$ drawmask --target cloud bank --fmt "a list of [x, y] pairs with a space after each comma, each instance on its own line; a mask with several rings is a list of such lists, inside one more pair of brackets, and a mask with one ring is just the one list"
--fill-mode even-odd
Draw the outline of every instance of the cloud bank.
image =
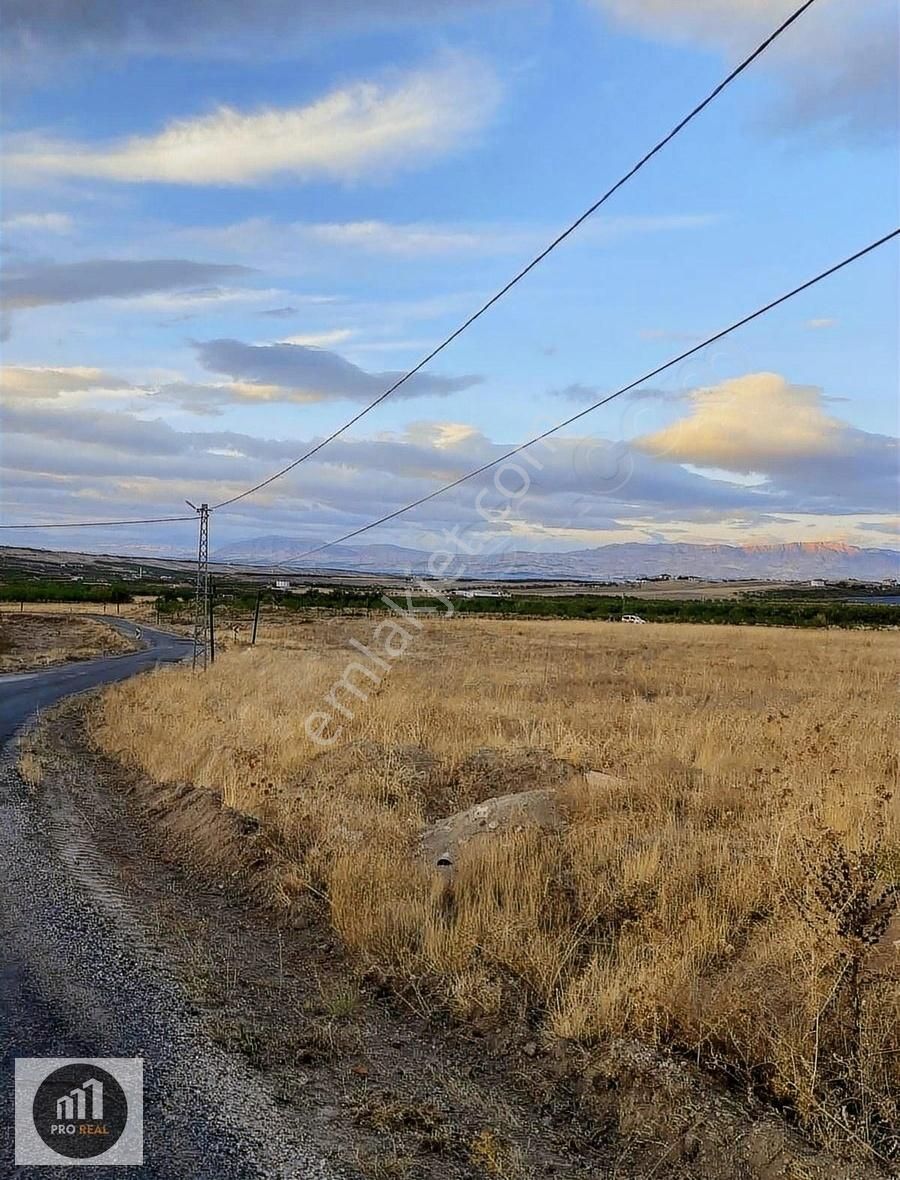
[[[599, 544], [599, 533], [625, 530], [674, 540], [684, 533], [713, 539], [756, 531], [794, 540], [800, 515], [819, 537], [840, 534], [865, 542], [866, 530], [887, 531], [895, 504], [896, 440], [859, 430], [828, 414], [821, 390], [792, 384], [777, 374], [748, 374], [712, 388], [691, 391], [681, 416], [664, 429], [627, 444], [595, 436], [565, 435], [535, 453], [543, 466], [529, 470], [531, 486], [514, 519], [497, 520], [492, 528], [498, 537], [513, 535], [574, 544]], [[6, 445], [6, 515], [62, 517], [110, 502], [169, 512], [185, 497], [228, 498], [310, 447], [316, 437], [264, 438], [233, 430], [184, 429], [149, 415], [155, 402], [144, 398], [124, 409], [88, 405], [81, 398], [85, 386], [140, 395], [145, 391], [98, 369], [17, 369], [6, 379], [0, 414]], [[302, 528], [326, 536], [398, 507], [502, 454], [514, 440], [494, 441], [469, 423], [426, 421], [373, 437], [340, 437], [315, 459], [240, 509], [245, 529]], [[473, 523], [476, 490], [493, 486], [488, 475], [427, 504], [393, 533]], [[336, 358], [304, 356], [319, 350], [299, 348], [297, 365], [320, 396], [377, 379]], [[285, 376], [283, 355], [274, 347], [252, 364], [275, 365], [268, 376]], [[733, 479], [726, 472], [762, 474], [759, 480]]]
[[141, 260], [93, 259], [79, 262], [4, 269], [0, 284], [0, 304], [7, 309], [16, 309], [82, 302], [104, 298], [131, 298], [150, 293], [188, 287], [253, 273], [250, 268], [238, 265], [201, 263], [180, 259]]
[[450, 18], [495, 5], [496, 0], [303, 0], [256, 0], [250, 11], [245, 0], [172, 0], [77, 0], [4, 0], [4, 38], [9, 56], [20, 59], [37, 55], [68, 56], [84, 53], [111, 55], [193, 55], [234, 59], [264, 52], [277, 55], [295, 52], [318, 35], [360, 26], [425, 22]]
[[[296, 343], [251, 345], [232, 339], [219, 339], [196, 343], [195, 348], [200, 363], [211, 372], [225, 374], [235, 382], [228, 390], [235, 401], [246, 400], [315, 402], [343, 399], [367, 402], [379, 396], [401, 376], [401, 372], [367, 372], [336, 353], [322, 348]], [[397, 398], [411, 398], [431, 395], [444, 396], [472, 387], [482, 379], [476, 375], [449, 377], [423, 372], [413, 376], [393, 395]]]

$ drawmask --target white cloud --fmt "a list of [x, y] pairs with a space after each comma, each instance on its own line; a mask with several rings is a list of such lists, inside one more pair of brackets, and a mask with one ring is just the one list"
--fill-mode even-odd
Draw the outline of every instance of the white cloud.
[[59, 368], [43, 367], [7, 366], [0, 370], [0, 385], [4, 398], [29, 399], [56, 399], [65, 394], [93, 391], [130, 391], [134, 389], [130, 382], [109, 374], [98, 368], [81, 366]]
[[[530, 222], [392, 222], [373, 220], [343, 222], [277, 221], [267, 217], [251, 217], [235, 223], [215, 226], [166, 226], [157, 239], [170, 250], [175, 242], [179, 249], [213, 251], [218, 255], [251, 261], [269, 272], [283, 270], [287, 260], [293, 268], [296, 254], [301, 254], [306, 268], [331, 264], [337, 254], [351, 259], [362, 253], [416, 261], [425, 257], [463, 254], [477, 258], [490, 255], [515, 254], [524, 257], [541, 249], [559, 232], [559, 224]], [[602, 248], [627, 237], [659, 233], [701, 231], [722, 221], [721, 214], [704, 212], [657, 215], [638, 214], [610, 216], [597, 215], [582, 227], [581, 236], [585, 246]]]
[[475, 427], [469, 424], [448, 421], [440, 422], [425, 421], [412, 423], [406, 429], [405, 435], [410, 441], [422, 446], [430, 446], [440, 451], [467, 448], [471, 446], [483, 447], [487, 441], [482, 433]]
[[322, 178], [350, 180], [366, 175], [407, 169], [462, 146], [489, 121], [499, 99], [499, 83], [485, 64], [456, 56], [387, 83], [359, 82], [331, 92], [305, 106], [246, 112], [223, 106], [211, 114], [176, 120], [155, 135], [137, 136], [102, 146], [68, 141], [43, 141], [36, 137], [20, 137], [12, 146], [11, 165], [26, 172], [87, 177], [134, 183], [241, 185], [261, 183], [275, 176], [290, 176], [302, 181]]
[[[808, 388], [795, 395], [777, 392], [780, 379], [767, 374], [771, 397], [761, 413], [796, 402], [807, 410], [806, 428], [789, 430], [795, 451], [775, 455], [767, 466], [783, 476], [760, 487], [744, 486], [689, 471], [669, 454], [656, 457], [648, 446], [623, 456], [622, 443], [595, 437], [560, 436], [540, 454], [542, 467], [530, 472], [531, 486], [512, 519], [497, 522], [488, 529], [496, 539], [514, 533], [554, 543], [596, 544], [611, 531], [624, 540], [630, 531], [660, 539], [726, 540], [797, 539], [797, 533], [869, 543], [890, 524], [889, 509], [877, 507], [878, 483], [865, 481], [858, 473], [882, 454], [880, 439], [839, 423], [852, 460], [845, 464], [821, 454], [822, 421]], [[114, 410], [53, 400], [3, 398], [0, 402], [0, 421], [10, 444], [4, 482], [7, 512], [24, 519], [95, 515], [104, 503], [119, 502], [125, 515], [176, 511], [184, 497], [227, 498], [303, 452], [314, 437], [258, 437], [233, 430], [187, 430], [147, 413], [148, 403]], [[443, 420], [414, 422], [401, 431], [337, 439], [325, 452], [248, 503], [241, 518], [241, 530], [307, 529], [324, 538], [371, 518], [374, 494], [380, 511], [389, 511], [504, 453], [511, 440], [493, 440], [469, 423]], [[494, 504], [490, 474], [431, 502], [398, 525], [399, 535], [483, 523], [473, 508], [478, 487], [488, 488], [487, 506]], [[43, 391], [98, 381], [109, 386], [117, 379], [96, 369], [27, 370]], [[246, 396], [261, 398], [281, 392], [250, 381], [243, 386]], [[810, 498], [804, 488], [818, 468], [825, 490]], [[303, 429], [299, 418], [280, 418], [281, 430]], [[195, 397], [215, 399], [217, 390], [197, 385]], [[739, 431], [748, 418], [745, 405], [739, 427], [727, 416], [727, 429]], [[236, 389], [222, 388], [224, 398], [233, 400]]]
[[[817, 0], [767, 53], [760, 65], [778, 80], [781, 94], [770, 122], [778, 129], [815, 125], [851, 138], [866, 139], [886, 135], [896, 126], [898, 77], [897, 64], [898, 9], [894, 0], [870, 0], [865, 4], [847, 3], [843, 0]], [[691, 42], [723, 51], [731, 61], [743, 56], [800, 6], [797, 0], [589, 0], [623, 25], [652, 37]]]
[[71, 232], [74, 226], [74, 220], [70, 215], [61, 213], [50, 212], [46, 213], [21, 213], [4, 218], [0, 224], [4, 232], [29, 231], [36, 231], [59, 234], [66, 234]]
[[508, 234], [496, 230], [480, 231], [450, 226], [430, 225], [426, 223], [414, 224], [392, 224], [381, 221], [357, 222], [312, 225], [307, 228], [308, 235], [321, 242], [375, 253], [418, 256], [461, 251], [481, 250], [490, 246], [509, 248]]
[[321, 348], [331, 346], [346, 341], [356, 333], [351, 329], [342, 328], [322, 332], [293, 335], [282, 338], [279, 343]]
[[291, 293], [275, 288], [243, 288], [216, 286], [206, 286], [181, 291], [153, 292], [129, 300], [129, 308], [140, 314], [149, 311], [168, 312], [172, 313], [201, 310], [227, 305], [251, 305], [269, 302]]
[[814, 387], [792, 385], [775, 373], [756, 373], [726, 381], [715, 387], [697, 389], [690, 396], [690, 414], [658, 432], [640, 440], [643, 449], [681, 462], [743, 473], [767, 472], [780, 461], [828, 454], [840, 449], [844, 424], [826, 414], [822, 408], [822, 391]]
[[661, 430], [636, 440], [634, 445], [650, 455], [702, 469], [766, 476], [765, 489], [791, 493], [798, 508], [802, 502], [842, 503], [848, 511], [888, 510], [896, 505], [897, 439], [861, 430], [825, 412], [828, 400], [819, 387], [795, 385], [775, 373], [754, 373], [722, 382], [718, 386], [696, 389], [688, 396], [689, 414]]
[[[332, 245], [375, 253], [415, 257], [464, 251], [490, 252], [533, 251], [542, 247], [557, 231], [552, 227], [500, 224], [467, 226], [426, 223], [393, 224], [380, 221], [356, 222], [296, 226], [315, 240]], [[584, 227], [583, 234], [587, 241], [615, 241], [629, 235], [705, 228], [720, 221], [719, 214], [694, 214], [596, 216]]]
[[[134, 413], [6, 401], [0, 407], [0, 420], [8, 437], [16, 436], [15, 457], [5, 485], [13, 508], [15, 488], [47, 473], [99, 495], [129, 500], [132, 491], [143, 483], [147, 504], [197, 495], [198, 483], [212, 499], [232, 494], [307, 448], [312, 439], [261, 438], [228, 430], [178, 430], [161, 418], [138, 417]], [[278, 510], [296, 513], [298, 504], [313, 503], [320, 523], [333, 525], [338, 518], [369, 516], [375, 486], [381, 506], [393, 508], [501, 454], [507, 444], [497, 443], [469, 424], [450, 421], [416, 422], [398, 433], [383, 433], [375, 438], [340, 438], [322, 456], [299, 469], [296, 476], [255, 501], [252, 508], [276, 525]], [[745, 506], [748, 493], [689, 474], [674, 464], [659, 464], [645, 455], [637, 458], [625, 502], [610, 492], [603, 471], [586, 472], [582, 457], [586, 444], [598, 441], [564, 437], [543, 460], [543, 469], [534, 473], [527, 500], [518, 514], [547, 529], [578, 527], [591, 529], [614, 514], [634, 515], [635, 507], [716, 505], [730, 512]], [[474, 485], [449, 494], [420, 515], [438, 525], [474, 519]], [[53, 516], [55, 487], [39, 482], [43, 513]]]
[[799, 6], [797, 0], [675, 0], [592, 0], [595, 5], [608, 11], [618, 20], [653, 35], [660, 34], [677, 39], [696, 40], [717, 46], [725, 44], [735, 51], [748, 48], [750, 40], [772, 30]]
[[828, 317], [819, 317], [817, 318], [812, 318], [806, 321], [804, 326], [810, 330], [820, 330], [829, 329], [835, 327], [839, 322], [836, 318]]

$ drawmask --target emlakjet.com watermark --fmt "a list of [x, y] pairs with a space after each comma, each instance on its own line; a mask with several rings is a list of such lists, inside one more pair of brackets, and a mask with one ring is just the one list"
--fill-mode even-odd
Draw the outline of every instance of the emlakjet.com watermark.
[[15, 1064], [15, 1165], [98, 1166], [143, 1164], [143, 1060], [139, 1058], [17, 1058]]
[[[478, 555], [484, 548], [484, 540], [475, 534], [465, 540], [458, 526], [444, 531], [444, 542], [430, 553], [427, 565], [428, 579], [418, 578], [412, 590], [406, 590], [406, 608], [385, 594], [381, 601], [394, 616], [379, 623], [374, 629], [371, 643], [367, 646], [354, 638], [347, 642], [360, 658], [351, 659], [321, 702], [328, 708], [313, 710], [306, 718], [305, 727], [308, 737], [322, 747], [332, 746], [341, 736], [343, 725], [337, 721], [337, 715], [349, 721], [354, 718], [354, 708], [349, 698], [365, 703], [397, 661], [403, 657], [424, 626], [419, 614], [435, 614], [435, 606], [415, 607], [413, 600], [414, 589], [423, 599], [442, 602], [444, 618], [454, 615], [454, 605], [449, 596], [465, 573], [465, 557]], [[516, 504], [520, 504], [531, 488], [531, 475], [522, 463], [507, 460], [493, 472], [493, 489], [502, 502], [496, 506], [485, 504], [493, 490], [483, 487], [474, 497], [475, 512], [484, 523], [505, 522]], [[522, 458], [533, 470], [542, 471], [545, 465], [532, 453], [522, 452]], [[555, 444], [544, 438], [540, 445], [552, 456]], [[510, 474], [516, 482], [512, 488], [505, 482]]]

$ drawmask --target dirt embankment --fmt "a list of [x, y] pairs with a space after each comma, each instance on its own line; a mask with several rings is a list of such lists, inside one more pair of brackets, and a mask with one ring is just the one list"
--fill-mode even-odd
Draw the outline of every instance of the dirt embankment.
[[105, 623], [73, 613], [29, 611], [25, 612], [3, 612], [0, 616], [0, 673], [27, 671], [70, 662], [124, 653], [138, 649], [138, 643]]

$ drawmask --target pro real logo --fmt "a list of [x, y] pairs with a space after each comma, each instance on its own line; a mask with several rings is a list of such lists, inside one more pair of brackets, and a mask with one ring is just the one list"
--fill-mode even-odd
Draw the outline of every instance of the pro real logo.
[[15, 1161], [17, 1165], [138, 1165], [143, 1163], [143, 1059], [137, 1058], [58, 1059], [54, 1058], [18, 1058], [15, 1063]]

